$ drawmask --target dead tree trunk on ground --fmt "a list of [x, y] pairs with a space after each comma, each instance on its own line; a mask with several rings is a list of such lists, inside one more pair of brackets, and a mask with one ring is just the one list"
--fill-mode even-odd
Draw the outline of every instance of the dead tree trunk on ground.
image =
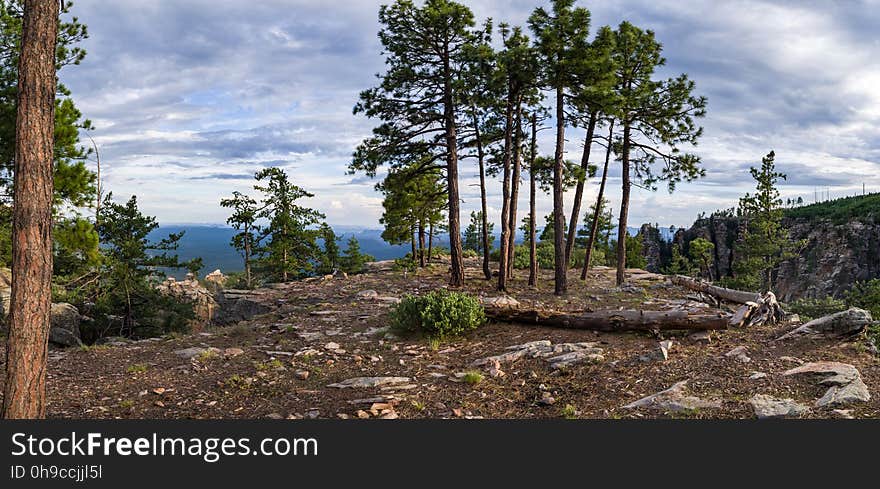
[[727, 330], [729, 317], [723, 314], [691, 316], [685, 311], [643, 311], [637, 310], [625, 311], [565, 312], [536, 310], [526, 310], [510, 308], [486, 307], [486, 316], [499, 321], [574, 329], [580, 329], [611, 332], [628, 331], [677, 330]]

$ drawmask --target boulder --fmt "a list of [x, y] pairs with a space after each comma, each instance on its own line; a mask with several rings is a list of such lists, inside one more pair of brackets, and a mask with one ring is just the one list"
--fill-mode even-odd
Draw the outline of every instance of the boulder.
[[219, 269], [218, 269], [210, 273], [205, 276], [205, 282], [213, 286], [218, 289], [222, 289], [226, 284], [229, 278], [223, 274]]
[[789, 370], [785, 372], [783, 376], [806, 375], [820, 378], [819, 384], [830, 386], [826, 393], [815, 403], [816, 407], [825, 408], [835, 408], [858, 402], [866, 402], [872, 399], [867, 387], [862, 380], [859, 372], [854, 366], [838, 362], [826, 362], [811, 362]]
[[51, 305], [50, 318], [50, 322], [49, 341], [57, 345], [64, 346], [81, 346], [80, 325], [82, 317], [77, 309], [73, 305], [66, 303], [57, 303]]
[[850, 309], [811, 321], [789, 332], [777, 339], [781, 340], [796, 336], [807, 335], [824, 335], [830, 337], [847, 337], [856, 335], [864, 331], [874, 321], [870, 312], [859, 308], [850, 308]]
[[766, 395], [758, 394], [753, 397], [749, 401], [753, 408], [756, 416], [760, 419], [771, 419], [778, 418], [797, 417], [807, 412], [809, 408], [791, 399], [779, 399]]

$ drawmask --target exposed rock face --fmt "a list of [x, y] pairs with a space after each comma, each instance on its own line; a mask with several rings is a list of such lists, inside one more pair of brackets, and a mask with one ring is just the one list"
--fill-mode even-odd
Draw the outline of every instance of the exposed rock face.
[[201, 284], [193, 274], [188, 274], [184, 280], [178, 281], [172, 277], [169, 277], [157, 287], [159, 291], [174, 297], [181, 301], [189, 303], [193, 305], [193, 309], [196, 317], [191, 323], [191, 327], [194, 332], [200, 331], [213, 322], [218, 310], [218, 304], [211, 292]]
[[270, 307], [260, 302], [257, 293], [245, 290], [223, 290], [218, 293], [216, 297], [219, 305], [217, 312], [214, 316], [214, 322], [223, 325], [228, 325], [253, 318], [255, 316], [266, 313], [270, 311]]
[[214, 288], [218, 289], [222, 289], [226, 284], [229, 278], [223, 274], [219, 269], [218, 269], [210, 273], [205, 276], [205, 281]]
[[856, 402], [866, 402], [870, 400], [871, 396], [866, 385], [863, 381], [859, 372], [854, 366], [838, 362], [811, 362], [787, 371], [782, 375], [787, 376], [800, 375], [811, 376], [820, 378], [819, 385], [831, 386], [826, 392], [816, 403], [816, 407], [823, 408], [834, 408], [844, 406]]
[[791, 399], [778, 399], [767, 395], [757, 394], [749, 401], [753, 408], [758, 419], [767, 419], [793, 417], [797, 417], [807, 412], [809, 408]]
[[705, 400], [687, 393], [687, 380], [676, 383], [668, 389], [641, 399], [623, 406], [624, 409], [647, 409], [668, 412], [681, 412], [697, 410], [707, 408], [716, 409], [721, 408], [721, 402], [714, 400]]
[[842, 337], [853, 336], [862, 332], [874, 321], [870, 312], [859, 308], [851, 308], [851, 309], [817, 319], [809, 322], [782, 336], [778, 339], [785, 339], [791, 337], [803, 335], [823, 335], [833, 337]]
[[80, 325], [82, 317], [77, 309], [73, 305], [65, 303], [57, 303], [51, 305], [50, 318], [50, 324], [49, 341], [55, 344], [63, 346], [81, 346]]
[[[880, 224], [865, 222], [855, 219], [845, 223], [837, 224], [827, 220], [785, 219], [784, 224], [793, 240], [805, 240], [806, 244], [799, 256], [782, 264], [775, 278], [774, 292], [784, 302], [803, 297], [814, 297], [839, 296], [858, 281], [865, 281], [880, 277]], [[743, 230], [739, 219], [732, 216], [713, 216], [697, 220], [690, 229], [678, 231], [674, 239], [686, 254], [690, 242], [698, 238], [704, 238], [715, 244], [714, 277], [732, 276], [732, 265], [736, 258], [735, 245]]]
[[659, 231], [657, 228], [649, 224], [643, 224], [638, 234], [642, 241], [643, 249], [642, 251], [647, 263], [645, 269], [650, 272], [659, 273], [662, 267], [662, 252], [664, 243]]

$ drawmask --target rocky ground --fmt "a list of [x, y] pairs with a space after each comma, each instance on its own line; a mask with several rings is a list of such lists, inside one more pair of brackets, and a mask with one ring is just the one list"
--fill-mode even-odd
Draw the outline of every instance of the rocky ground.
[[[353, 277], [302, 281], [254, 291], [247, 297], [268, 307], [269, 312], [231, 326], [211, 328], [196, 334], [78, 348], [51, 349], [49, 369], [49, 417], [61, 418], [640, 418], [644, 417], [711, 418], [797, 417], [804, 418], [880, 418], [880, 364], [861, 338], [844, 341], [809, 336], [773, 341], [796, 325], [791, 324], [729, 330], [708, 335], [601, 333], [492, 322], [463, 338], [437, 343], [418, 338], [398, 338], [387, 331], [388, 311], [399, 297], [445, 286], [445, 267], [438, 266], [415, 274], [386, 270]], [[612, 270], [595, 270], [585, 284], [572, 271], [570, 295], [564, 299], [553, 297], [551, 275], [546, 271], [537, 290], [525, 286], [525, 272], [518, 273], [508, 294], [523, 305], [571, 311], [629, 309], [711, 311], [711, 306], [688, 298], [689, 292], [655, 275], [632, 270], [627, 287], [614, 288]], [[488, 301], [500, 297], [473, 261], [468, 264], [466, 289]]]

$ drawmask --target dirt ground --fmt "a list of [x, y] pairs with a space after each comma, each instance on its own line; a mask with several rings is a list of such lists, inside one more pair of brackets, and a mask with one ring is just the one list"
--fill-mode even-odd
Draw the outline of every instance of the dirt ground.
[[[686, 332], [669, 334], [603, 333], [491, 322], [465, 337], [437, 344], [423, 339], [386, 336], [390, 299], [358, 297], [359, 292], [374, 290], [381, 296], [395, 298], [446, 286], [445, 266], [409, 274], [389, 270], [346, 278], [302, 281], [256, 291], [254, 297], [273, 307], [272, 312], [230, 327], [210, 329], [201, 333], [108, 345], [50, 351], [48, 415], [54, 418], [497, 418], [632, 418], [651, 417], [720, 418], [755, 418], [749, 399], [758, 393], [793, 400], [811, 408], [802, 418], [880, 417], [880, 364], [861, 339], [844, 342], [819, 338], [772, 341], [792, 326], [780, 325], [712, 332], [710, 343], [689, 337]], [[612, 270], [595, 270], [585, 283], [572, 270], [568, 297], [554, 298], [551, 272], [543, 271], [538, 289], [526, 287], [527, 272], [518, 270], [508, 294], [523, 304], [559, 310], [672, 309], [713, 312], [709, 305], [687, 299], [689, 292], [650, 275], [631, 275], [632, 287], [614, 288]], [[855, 365], [873, 398], [867, 402], [852, 403], [836, 411], [813, 406], [828, 388], [813, 379], [781, 375], [801, 362], [834, 361]], [[525, 358], [502, 365], [503, 375], [494, 377], [481, 367], [470, 366], [474, 360], [503, 353], [508, 346], [549, 339], [553, 344], [591, 342], [603, 350], [604, 360], [555, 370], [542, 358]], [[690, 395], [721, 402], [718, 407], [682, 410], [630, 409], [623, 406], [685, 380]], [[468, 260], [466, 291], [485, 297], [499, 297], [492, 282], [485, 281], [476, 261]], [[408, 377], [396, 384], [378, 387], [340, 389], [328, 385], [357, 377]], [[667, 360], [656, 359], [659, 340], [674, 341]], [[724, 354], [743, 345], [749, 360]], [[196, 347], [200, 353], [188, 359], [179, 350]], [[764, 378], [749, 378], [758, 372], [766, 374]], [[462, 379], [466, 372], [481, 372]]]

